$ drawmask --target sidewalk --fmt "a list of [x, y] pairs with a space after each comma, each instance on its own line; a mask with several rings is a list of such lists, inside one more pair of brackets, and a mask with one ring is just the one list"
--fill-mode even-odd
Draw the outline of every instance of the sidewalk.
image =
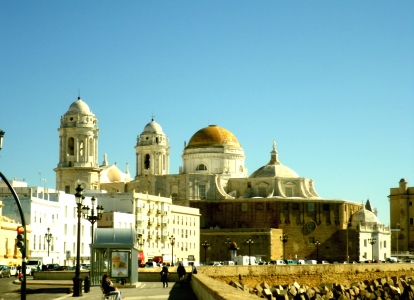
[[[131, 285], [118, 286], [122, 294], [123, 300], [136, 300], [151, 299], [155, 300], [159, 299], [166, 300], [198, 300], [193, 292], [190, 284], [186, 283], [182, 286], [178, 283], [170, 282], [168, 288], [162, 288], [162, 282], [138, 282], [137, 284], [130, 286]], [[67, 299], [72, 296], [73, 290], [73, 284], [72, 280], [62, 280], [58, 281], [48, 280], [32, 280], [28, 279], [26, 283], [27, 294], [42, 293], [48, 293], [59, 294], [58, 298], [54, 299]], [[99, 286], [92, 286], [87, 294], [83, 291], [83, 297], [87, 297], [89, 299], [101, 299], [102, 295], [102, 292]], [[20, 284], [20, 281], [16, 280], [15, 279], [14, 284]]]

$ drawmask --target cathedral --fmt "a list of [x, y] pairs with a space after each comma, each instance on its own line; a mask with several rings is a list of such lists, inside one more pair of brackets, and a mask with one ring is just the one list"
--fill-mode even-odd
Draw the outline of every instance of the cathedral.
[[[341, 199], [326, 199], [317, 194], [312, 179], [301, 177], [293, 170], [281, 163], [275, 141], [270, 150], [270, 156], [264, 159], [265, 164], [249, 175], [245, 165], [245, 153], [236, 136], [228, 130], [217, 125], [210, 125], [195, 132], [184, 146], [179, 174], [170, 174], [170, 152], [169, 139], [160, 125], [152, 118], [137, 138], [135, 148], [135, 176], [130, 175], [129, 165], [123, 173], [116, 165], [109, 165], [105, 156], [102, 164], [98, 164], [98, 123], [97, 118], [82, 99], [78, 98], [61, 118], [59, 132], [59, 162], [56, 168], [56, 189], [73, 193], [77, 181], [90, 190], [104, 190], [109, 193], [122, 193], [135, 192], [171, 198], [173, 204], [196, 208], [200, 210], [201, 241], [209, 241], [204, 254], [211, 260], [227, 260], [229, 251], [229, 239], [236, 244], [238, 253], [246, 256], [248, 252], [264, 260], [287, 258], [341, 261], [377, 259], [382, 260], [390, 256], [390, 230], [379, 222], [369, 205]], [[375, 237], [376, 244], [371, 246], [367, 241]], [[246, 239], [254, 240], [253, 244], [246, 245]]]

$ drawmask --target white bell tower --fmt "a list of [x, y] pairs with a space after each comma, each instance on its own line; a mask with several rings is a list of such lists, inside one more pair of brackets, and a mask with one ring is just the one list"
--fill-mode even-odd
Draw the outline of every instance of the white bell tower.
[[150, 175], [165, 175], [170, 173], [170, 150], [168, 137], [163, 132], [161, 126], [152, 119], [150, 123], [147, 124], [139, 137], [137, 137], [136, 152], [136, 177]]
[[89, 107], [79, 96], [78, 99], [70, 105], [69, 109], [61, 119], [61, 123], [58, 129], [59, 133], [59, 161], [58, 166], [54, 170], [56, 173], [56, 189], [70, 193], [74, 193], [78, 181], [86, 190], [99, 189], [99, 176], [100, 170], [98, 162], [98, 132], [97, 119], [94, 114], [90, 111]]

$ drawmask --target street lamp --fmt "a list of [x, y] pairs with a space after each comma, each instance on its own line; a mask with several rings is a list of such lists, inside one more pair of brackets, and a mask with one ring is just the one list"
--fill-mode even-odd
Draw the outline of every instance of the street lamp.
[[288, 235], [285, 232], [282, 237], [281, 235], [280, 238], [280, 239], [283, 243], [283, 260], [285, 260], [285, 245], [286, 243], [289, 239]]
[[[21, 227], [23, 227], [25, 240], [26, 238], [26, 223], [25, 218], [21, 204], [18, 196], [14, 189], [10, 184], [6, 177], [0, 171], [0, 177], [7, 186], [11, 192], [18, 208], [21, 219]], [[24, 271], [23, 274], [23, 278], [21, 284], [21, 289], [20, 295], [21, 295], [20, 299], [25, 300], [26, 298], [26, 272]], [[26, 252], [27, 254], [26, 245], [26, 241], [27, 240], [23, 241], [24, 245], [20, 250], [22, 255], [22, 270], [25, 270], [26, 270]], [[0, 150], [2, 149], [3, 139], [5, 133], [4, 131], [0, 129]]]
[[47, 242], [48, 246], [48, 258], [49, 256], [50, 243], [52, 242], [52, 234], [50, 232], [50, 228], [47, 228], [47, 233], [45, 235], [45, 241]]
[[314, 243], [316, 247], [317, 255], [317, 261], [319, 261], [319, 252], [318, 254], [319, 245], [322, 244], [318, 241], [320, 240], [316, 240]]
[[172, 247], [172, 260], [171, 258], [172, 262], [172, 266], [174, 266], [174, 257], [173, 252], [175, 241], [175, 240], [174, 236], [172, 236], [169, 238], [170, 242], [170, 243]]
[[83, 189], [79, 183], [76, 188], [75, 199], [77, 207], [77, 244], [76, 267], [75, 276], [73, 279], [73, 297], [78, 297], [83, 295], [82, 292], [82, 278], [80, 278], [80, 235], [81, 221], [82, 209], [84, 197], [82, 193]]
[[374, 249], [373, 251], [374, 247], [374, 243], [375, 244], [377, 240], [374, 236], [373, 238], [369, 238], [368, 240], [372, 247], [372, 263], [374, 260]]
[[206, 264], [206, 253], [207, 249], [210, 245], [211, 244], [206, 241], [204, 241], [201, 245], [205, 250], [204, 261]]
[[[94, 234], [93, 235], [94, 229], [94, 224], [99, 220], [101, 220], [102, 216], [104, 210], [102, 206], [97, 206], [95, 211], [95, 206], [96, 198], [93, 196], [91, 199], [91, 208], [88, 207], [90, 206], [83, 206], [82, 211], [84, 219], [88, 220], [91, 224], [91, 226], [92, 244], [93, 244]], [[96, 210], [96, 215], [95, 213]]]
[[226, 254], [227, 260], [229, 260], [228, 258], [229, 248], [230, 250], [231, 241], [229, 237], [228, 236], [225, 242], [226, 248]]
[[251, 253], [251, 245], [253, 244], [253, 240], [250, 238], [246, 240], [246, 242], [249, 248], [249, 265], [251, 265], [251, 257], [250, 259]]

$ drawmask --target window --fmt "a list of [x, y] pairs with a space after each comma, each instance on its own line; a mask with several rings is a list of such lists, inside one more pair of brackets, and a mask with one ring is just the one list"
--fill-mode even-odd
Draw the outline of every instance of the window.
[[259, 187], [258, 190], [259, 197], [266, 197], [267, 195], [266, 191], [266, 187]]
[[64, 224], [64, 234], [66, 237], [67, 233], [67, 224]]
[[314, 241], [314, 237], [308, 237], [308, 243], [310, 244], [314, 244], [315, 240]]
[[410, 201], [409, 204], [409, 206], [412, 206], [412, 201]]
[[387, 247], [386, 242], [385, 240], [383, 243], [383, 247], [386, 248]]
[[199, 190], [199, 196], [201, 199], [205, 199], [206, 197], [206, 186], [204, 185], [200, 185], [198, 186]]
[[413, 218], [410, 218], [410, 225], [413, 225]]
[[74, 155], [74, 138], [72, 137], [71, 136], [68, 140], [68, 154], [70, 155]]
[[309, 212], [313, 212], [314, 210], [314, 203], [308, 203], [308, 210]]
[[150, 156], [151, 155], [147, 154], [145, 156], [144, 166], [145, 164], [145, 169], [147, 169], [147, 171], [150, 167]]
[[285, 190], [286, 197], [293, 197], [293, 189], [290, 187], [286, 187]]
[[292, 210], [299, 210], [299, 204], [297, 203], [292, 203]]
[[73, 236], [76, 236], [76, 225], [73, 225]]
[[207, 166], [204, 164], [199, 164], [196, 168], [197, 171], [206, 171], [207, 170]]
[[247, 203], [242, 203], [241, 206], [241, 211], [242, 211], [246, 212], [248, 208]]
[[288, 203], [283, 203], [283, 208], [284, 210], [288, 210], [289, 208]]
[[79, 155], [82, 156], [84, 155], [84, 144], [82, 140], [79, 145]]
[[[33, 248], [35, 251], [36, 247], [36, 243], [34, 243]], [[36, 236], [35, 234], [33, 238], [34, 240], [35, 242], [36, 240]]]
[[325, 211], [329, 211], [330, 210], [329, 205], [330, 204], [323, 204], [323, 210]]
[[364, 247], [367, 247], [367, 240], [365, 238], [364, 243]]
[[65, 193], [69, 194], [70, 192], [70, 186], [65, 186]]

